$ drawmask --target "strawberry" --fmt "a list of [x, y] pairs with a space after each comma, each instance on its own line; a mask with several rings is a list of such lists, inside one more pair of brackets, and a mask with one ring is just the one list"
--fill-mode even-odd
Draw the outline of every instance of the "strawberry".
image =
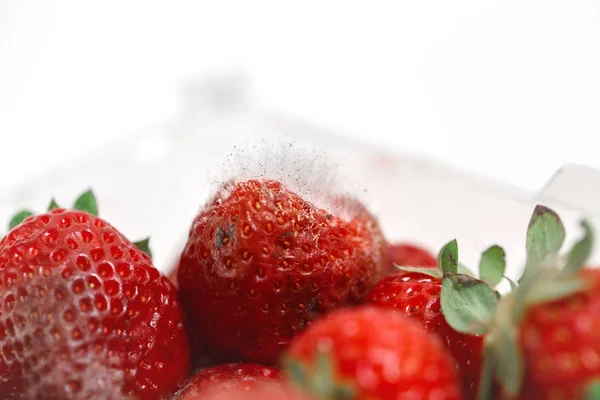
[[317, 400], [300, 392], [289, 385], [283, 384], [275, 384], [268, 382], [262, 382], [250, 388], [235, 388], [231, 390], [227, 390], [217, 387], [203, 393], [203, 397], [194, 397], [193, 400]]
[[107, 222], [90, 213], [98, 210], [93, 195], [88, 191], [74, 204], [79, 210], [57, 208], [40, 215], [22, 214], [10, 224], [15, 226], [0, 242], [0, 394], [2, 399], [116, 399], [131, 395], [140, 400], [157, 399], [174, 391], [187, 374], [189, 363], [189, 344], [176, 291], [170, 282], [153, 267], [150, 258]]
[[441, 309], [440, 296], [442, 280], [422, 273], [398, 271], [394, 274], [380, 281], [366, 298], [364, 303], [384, 308], [388, 308], [419, 321], [426, 329], [440, 337], [456, 361], [456, 366], [463, 383], [465, 398], [470, 399], [476, 398], [477, 390], [481, 366], [481, 357], [482, 337], [458, 332], [449, 326], [445, 319]]
[[282, 350], [286, 349], [291, 338], [320, 315], [333, 308], [360, 301], [384, 273], [386, 243], [374, 218], [353, 203], [343, 215], [334, 215], [304, 200], [279, 182], [271, 180], [251, 180], [225, 186], [213, 201], [194, 220], [187, 243], [180, 260], [178, 279], [182, 301], [188, 312], [194, 332], [210, 354], [216, 359], [235, 360], [242, 359], [267, 364], [276, 363]]
[[600, 270], [584, 269], [579, 270], [578, 276], [586, 283], [582, 290], [568, 297], [533, 307], [527, 311], [519, 328], [519, 343], [525, 363], [523, 383], [520, 394], [520, 399], [572, 399], [583, 398], [588, 386], [600, 378], [600, 304]]
[[484, 333], [482, 381], [480, 385], [480, 398], [529, 399], [542, 400], [600, 398], [600, 271], [582, 267], [591, 253], [592, 232], [588, 222], [583, 222], [586, 233], [565, 258], [559, 255], [565, 236], [565, 230], [557, 214], [545, 207], [537, 206], [529, 224], [526, 244], [527, 256], [525, 269], [518, 286], [513, 284], [513, 291], [500, 298], [489, 287], [450, 273], [444, 275], [442, 286], [442, 308], [447, 320], [454, 328], [463, 332]]
[[461, 399], [461, 389], [453, 360], [439, 339], [425, 330], [417, 323], [396, 313], [383, 309], [363, 306], [358, 308], [335, 311], [326, 318], [317, 321], [292, 341], [285, 363], [286, 374], [302, 388], [318, 398], [329, 399], [376, 399], [385, 400], [408, 399]]
[[403, 266], [426, 267], [437, 267], [437, 259], [424, 248], [414, 245], [406, 243], [398, 243], [389, 246], [388, 251], [389, 259], [393, 265]]
[[278, 381], [280, 378], [280, 372], [277, 368], [264, 366], [252, 363], [245, 363], [241, 364], [225, 364], [201, 370], [188, 380], [184, 387], [179, 391], [176, 400], [188, 400], [204, 398], [207, 392], [214, 388], [218, 388], [228, 391], [234, 389], [242, 389], [247, 390], [259, 383], [265, 381]]

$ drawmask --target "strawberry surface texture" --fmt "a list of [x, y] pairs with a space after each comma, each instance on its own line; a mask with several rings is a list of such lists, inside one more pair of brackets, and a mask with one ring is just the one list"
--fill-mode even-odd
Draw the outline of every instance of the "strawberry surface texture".
[[86, 212], [61, 209], [56, 209], [48, 213], [30, 217], [8, 233], [0, 242], [0, 399], [120, 399], [130, 395], [139, 400], [158, 399], [173, 392], [186, 377], [190, 360], [188, 339], [184, 323], [184, 317], [173, 285], [153, 267], [150, 258], [131, 244], [123, 235], [105, 221]]
[[216, 360], [245, 360], [268, 364], [276, 363], [291, 339], [319, 316], [336, 307], [357, 303], [388, 270], [386, 251], [387, 245], [375, 218], [353, 200], [338, 199], [340, 214], [317, 207], [275, 180], [249, 180], [224, 186], [212, 202], [203, 209], [194, 221], [179, 265], [178, 280], [182, 301], [188, 313], [194, 333], [207, 352]]
[[409, 399], [462, 399], [461, 389], [454, 362], [441, 341], [435, 336], [429, 333], [415, 321], [388, 310], [364, 306], [359, 308], [341, 310], [331, 313], [329, 317], [317, 321], [292, 342], [286, 362], [286, 374], [301, 387], [317, 398], [370, 399], [386, 400]]

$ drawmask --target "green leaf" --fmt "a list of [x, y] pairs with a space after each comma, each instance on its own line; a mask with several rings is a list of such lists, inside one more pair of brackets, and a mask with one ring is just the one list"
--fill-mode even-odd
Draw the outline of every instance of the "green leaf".
[[144, 239], [133, 243], [133, 245], [146, 254], [151, 258], [152, 258], [152, 253], [149, 244], [150, 238], [148, 237]]
[[527, 233], [526, 246], [526, 267], [523, 279], [536, 274], [539, 269], [547, 266], [555, 265], [558, 259], [558, 255], [565, 239], [565, 229], [560, 219], [556, 213], [550, 209], [543, 206], [538, 205], [535, 209], [530, 221]]
[[11, 230], [18, 225], [22, 223], [25, 219], [33, 214], [31, 211], [27, 210], [22, 210], [18, 212], [10, 219], [9, 226], [9, 230]]
[[489, 323], [497, 306], [498, 299], [493, 289], [489, 287], [486, 283], [470, 276], [457, 274], [445, 274], [442, 281], [441, 301], [442, 311], [448, 324], [458, 331], [463, 333], [476, 334], [483, 334], [487, 332], [489, 328]]
[[407, 272], [418, 273], [437, 278], [441, 279], [442, 278], [442, 274], [440, 270], [436, 268], [430, 267], [415, 267], [401, 266], [395, 265], [396, 268], [401, 271]]
[[505, 251], [499, 246], [495, 245], [490, 247], [482, 254], [479, 266], [479, 270], [480, 278], [492, 287], [495, 287], [502, 279], [505, 269]]
[[47, 211], [50, 211], [56, 209], [61, 207], [57, 204], [57, 203], [54, 198], [52, 198], [50, 203], [47, 209]]
[[576, 270], [582, 267], [588, 259], [592, 251], [594, 236], [593, 228], [588, 221], [582, 220], [581, 225], [584, 230], [584, 236], [576, 243], [574, 245], [568, 255], [567, 262], [564, 270]]
[[517, 328], [512, 324], [500, 324], [496, 333], [496, 342], [494, 348], [494, 354], [497, 361], [497, 365], [496, 373], [499, 381], [508, 398], [515, 398], [521, 388], [523, 376], [523, 358], [521, 353], [517, 344]]
[[456, 238], [446, 244], [441, 250], [438, 256], [438, 265], [441, 269], [443, 273], [457, 273], [458, 265], [458, 248]]
[[73, 205], [73, 209], [87, 212], [95, 216], [98, 216], [98, 208], [96, 199], [92, 191], [88, 190], [79, 196]]
[[592, 381], [587, 385], [586, 392], [586, 400], [600, 400], [600, 379], [597, 379]]
[[544, 279], [532, 286], [531, 288], [525, 297], [526, 306], [531, 306], [556, 300], [567, 297], [580, 291], [585, 287], [585, 281], [577, 277], [567, 279]]

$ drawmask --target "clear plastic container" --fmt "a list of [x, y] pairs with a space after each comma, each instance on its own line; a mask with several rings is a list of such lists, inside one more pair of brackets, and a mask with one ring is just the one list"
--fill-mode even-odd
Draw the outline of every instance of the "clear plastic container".
[[0, 217], [6, 221], [13, 212], [25, 205], [41, 211], [53, 196], [65, 204], [87, 187], [92, 187], [99, 198], [101, 215], [132, 240], [150, 235], [156, 267], [168, 273], [183, 244], [193, 217], [215, 188], [215, 182], [235, 147], [237, 152], [249, 143], [291, 143], [292, 147], [315, 148], [314, 155], [327, 154], [353, 188], [352, 192], [378, 216], [389, 241], [412, 241], [434, 250], [453, 238], [458, 238], [460, 259], [465, 265], [477, 266], [480, 253], [491, 244], [500, 243], [507, 251], [507, 274], [514, 278], [519, 276], [523, 262], [526, 226], [536, 203], [541, 203], [556, 209], [564, 219], [571, 241], [579, 237], [578, 222], [583, 215], [593, 220], [600, 216], [600, 172], [583, 166], [569, 165], [557, 172], [539, 193], [531, 193], [442, 163], [356, 142], [304, 122], [258, 106], [249, 94], [245, 81], [236, 76], [225, 76], [187, 85], [183, 110], [179, 119], [115, 144], [61, 168], [49, 171], [0, 195]]

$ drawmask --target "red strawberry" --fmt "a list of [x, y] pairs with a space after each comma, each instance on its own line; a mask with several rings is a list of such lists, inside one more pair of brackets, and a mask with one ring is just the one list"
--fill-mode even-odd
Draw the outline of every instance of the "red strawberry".
[[390, 400], [403, 399], [461, 399], [461, 390], [454, 363], [439, 339], [425, 331], [420, 325], [391, 311], [368, 307], [334, 311], [329, 317], [317, 321], [291, 343], [286, 364], [286, 373], [303, 388], [319, 398], [370, 399]]
[[419, 321], [427, 330], [439, 336], [444, 342], [456, 361], [456, 366], [463, 383], [465, 398], [472, 399], [476, 398], [481, 366], [481, 357], [482, 337], [458, 332], [448, 325], [442, 313], [440, 301], [441, 279], [415, 272], [398, 271], [397, 273], [380, 281], [366, 298], [364, 303], [390, 309]]
[[437, 259], [428, 251], [421, 247], [404, 243], [399, 243], [388, 246], [388, 253], [390, 260], [393, 265], [403, 266], [426, 267], [437, 267]]
[[584, 290], [572, 296], [531, 308], [525, 316], [520, 326], [520, 346], [526, 361], [522, 388], [519, 399], [537, 399], [544, 400], [584, 398], [588, 385], [600, 378], [600, 304], [600, 270], [582, 269], [578, 275], [586, 282]]
[[178, 276], [181, 296], [196, 334], [212, 355], [221, 359], [245, 359], [267, 364], [275, 363], [293, 336], [321, 314], [335, 307], [360, 301], [382, 275], [385, 268], [385, 242], [375, 220], [362, 210], [355, 217], [343, 218], [316, 207], [284, 187], [281, 183], [270, 180], [251, 180], [224, 187], [215, 200], [197, 216], [192, 226], [187, 244], [181, 258]]
[[201, 370], [191, 378], [181, 390], [176, 397], [177, 400], [184, 400], [203, 399], [207, 392], [215, 388], [221, 389], [225, 391], [229, 391], [235, 389], [242, 389], [247, 390], [261, 382], [266, 381], [278, 381], [280, 378], [280, 371], [276, 368], [250, 363], [243, 364], [225, 364]]
[[294, 388], [288, 385], [282, 384], [274, 384], [265, 382], [261, 382], [255, 386], [248, 388], [236, 388], [232, 390], [224, 390], [221, 388], [214, 388], [207, 392], [203, 393], [203, 397], [195, 397], [194, 400], [316, 400], [298, 391]]
[[141, 400], [158, 398], [174, 391], [187, 374], [189, 362], [189, 346], [181, 309], [173, 285], [153, 267], [150, 258], [131, 243], [118, 231], [102, 219], [83, 211], [55, 209], [48, 213], [27, 218], [0, 240], [0, 391], [2, 399], [117, 399], [130, 394]]

